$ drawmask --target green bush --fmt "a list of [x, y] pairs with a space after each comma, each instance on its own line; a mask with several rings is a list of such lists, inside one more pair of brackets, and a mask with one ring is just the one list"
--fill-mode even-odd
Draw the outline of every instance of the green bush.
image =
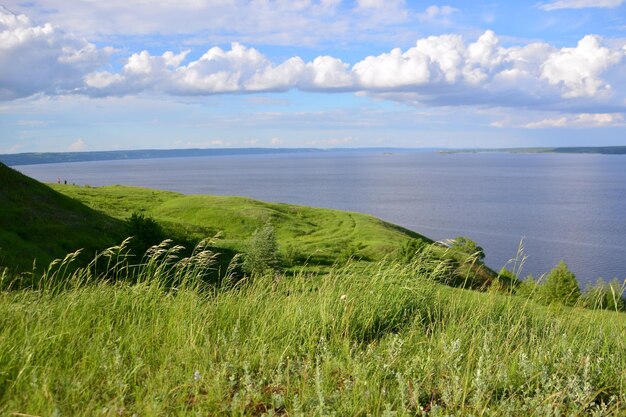
[[477, 243], [467, 237], [459, 236], [454, 239], [450, 245], [451, 249], [459, 251], [471, 256], [475, 256], [477, 260], [482, 261], [485, 257], [484, 249], [476, 244]]
[[164, 239], [164, 235], [161, 226], [153, 218], [146, 216], [143, 213], [135, 212], [127, 219], [128, 235], [133, 237], [133, 240], [131, 241], [129, 246], [131, 253], [138, 256], [143, 255], [148, 248], [154, 245], [161, 243]]
[[270, 272], [276, 272], [280, 270], [280, 260], [274, 227], [268, 222], [262, 228], [255, 230], [247, 245], [247, 250], [244, 258], [243, 267], [246, 272], [252, 274], [264, 274]]
[[548, 303], [556, 302], [571, 306], [575, 304], [580, 297], [580, 290], [574, 273], [570, 271], [566, 264], [561, 260], [558, 265], [549, 272], [542, 287], [542, 295]]
[[499, 272], [496, 278], [492, 281], [490, 289], [501, 292], [511, 292], [515, 286], [519, 285], [520, 281], [516, 275], [505, 267], [502, 267]]
[[402, 263], [406, 264], [410, 263], [424, 250], [427, 245], [423, 240], [416, 239], [412, 239], [405, 242], [400, 249], [398, 253], [397, 259]]
[[595, 284], [588, 287], [582, 295], [583, 306], [592, 309], [604, 309], [618, 311], [622, 311], [626, 310], [626, 303], [624, 299], [624, 288], [626, 285], [626, 280], [624, 283], [620, 283], [616, 277], [611, 282], [607, 283], [601, 279], [598, 279]]

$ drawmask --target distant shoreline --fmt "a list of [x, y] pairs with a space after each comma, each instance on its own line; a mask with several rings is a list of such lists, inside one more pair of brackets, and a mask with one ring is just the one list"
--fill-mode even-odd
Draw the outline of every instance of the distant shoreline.
[[626, 155], [626, 146], [601, 146], [599, 147], [553, 147], [517, 148], [499, 148], [453, 149], [439, 150], [436, 152], [443, 154], [470, 153], [502, 153], [525, 154], [559, 153], [562, 154], [592, 154], [615, 155]]
[[79, 162], [86, 162], [114, 160], [128, 160], [195, 157], [214, 156], [253, 155], [298, 154], [306, 153], [311, 154], [333, 152], [381, 152], [385, 153], [396, 152], [432, 152], [440, 150], [439, 148], [392, 148], [386, 147], [384, 148], [263, 148], [216, 148], [202, 149], [198, 148], [188, 149], [156, 149], [134, 150], [105, 151], [71, 152], [55, 152], [4, 154], [0, 154], [0, 162], [10, 166]]
[[38, 152], [10, 154], [0, 154], [0, 162], [10, 166], [60, 163], [101, 161], [114, 160], [128, 160], [214, 156], [256, 155], [297, 154], [307, 153], [311, 154], [333, 152], [381, 152], [385, 153], [396, 152], [435, 152], [441, 154], [476, 153], [503, 153], [526, 154], [554, 153], [569, 154], [587, 154], [626, 155], [626, 146], [602, 146], [600, 147], [567, 147], [503, 148], [478, 148], [456, 149], [428, 148], [241, 148], [183, 149], [155, 149], [107, 151], [71, 152]]

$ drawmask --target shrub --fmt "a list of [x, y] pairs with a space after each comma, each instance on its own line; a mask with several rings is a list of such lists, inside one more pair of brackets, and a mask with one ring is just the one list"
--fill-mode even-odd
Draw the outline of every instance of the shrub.
[[511, 289], [520, 284], [520, 281], [516, 275], [505, 267], [502, 267], [497, 276], [492, 282], [491, 289], [494, 290], [509, 292]]
[[366, 245], [362, 243], [350, 243], [345, 246], [337, 256], [336, 261], [340, 264], [345, 264], [345, 263], [353, 260], [358, 261], [363, 260], [367, 260], [365, 256], [361, 253], [366, 247]]
[[542, 287], [542, 294], [547, 302], [558, 302], [567, 305], [574, 305], [578, 300], [580, 296], [580, 290], [574, 273], [570, 271], [566, 264], [561, 260], [558, 265], [549, 272]]
[[143, 255], [148, 248], [154, 245], [161, 243], [164, 239], [164, 235], [161, 227], [153, 218], [146, 216], [143, 213], [135, 212], [127, 219], [128, 235], [134, 237], [129, 246], [131, 253], [138, 255]]
[[422, 253], [426, 246], [426, 244], [424, 241], [417, 239], [412, 239], [405, 242], [400, 249], [397, 256], [398, 261], [405, 264], [411, 263], [415, 258], [417, 256]]
[[467, 237], [459, 236], [454, 239], [451, 243], [450, 248], [459, 251], [471, 256], [476, 256], [476, 259], [480, 261], [484, 260], [485, 256], [484, 249], [476, 244], [477, 243]]
[[530, 274], [521, 280], [515, 291], [515, 294], [527, 298], [532, 299], [536, 299], [540, 298], [540, 286], [531, 274]]
[[255, 230], [247, 245], [247, 251], [244, 257], [243, 267], [246, 272], [252, 274], [263, 274], [269, 272], [276, 272], [280, 270], [280, 260], [274, 227], [268, 222], [262, 228]]
[[592, 309], [604, 309], [618, 311], [622, 311], [626, 310], [626, 303], [624, 299], [624, 288], [626, 285], [626, 281], [621, 285], [617, 278], [615, 278], [609, 283], [607, 283], [601, 279], [598, 279], [595, 284], [588, 287], [582, 296], [582, 300], [585, 307]]

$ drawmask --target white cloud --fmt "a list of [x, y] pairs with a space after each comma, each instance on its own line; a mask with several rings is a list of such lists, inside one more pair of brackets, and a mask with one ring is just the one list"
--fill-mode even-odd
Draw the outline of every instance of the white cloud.
[[[119, 36], [149, 36], [153, 34], [183, 36], [188, 41], [198, 44], [221, 44], [237, 41], [247, 43], [261, 43], [277, 45], [293, 45], [295, 39], [299, 45], [317, 45], [329, 43], [334, 45], [338, 43], [384, 35], [386, 39], [397, 38], [400, 33], [416, 33], [404, 0], [362, 0], [358, 2], [343, 2], [339, 0], [168, 0], [155, 1], [137, 0], [108, 0], [104, 1], [82, 0], [50, 0], [31, 2], [20, 0], [4, 0], [7, 7], [30, 14], [34, 19], [51, 22], [88, 38], [102, 41], [119, 39]], [[397, 23], [405, 23], [402, 28]]]
[[[49, 95], [80, 94], [95, 97], [137, 95], [143, 93], [179, 96], [274, 92], [295, 89], [320, 92], [345, 91], [413, 105], [469, 105], [515, 107], [542, 106], [546, 109], [583, 113], [604, 112], [612, 105], [614, 111], [625, 107], [626, 99], [625, 61], [626, 45], [617, 41], [605, 43], [602, 38], [591, 34], [583, 37], [575, 47], [558, 48], [541, 42], [505, 47], [493, 31], [488, 30], [471, 42], [456, 34], [432, 36], [419, 39], [408, 49], [395, 48], [388, 52], [366, 57], [352, 66], [333, 56], [319, 56], [307, 62], [298, 55], [275, 63], [258, 50], [234, 41], [229, 48], [212, 47], [198, 58], [190, 59], [190, 50], [168, 51], [156, 56], [147, 50], [132, 53], [123, 60], [119, 70], [103, 69], [111, 49], [100, 49], [88, 42], [71, 36], [48, 24], [36, 25], [23, 15], [17, 16], [0, 8], [0, 62], [11, 65], [0, 65], [0, 98], [5, 100], [37, 94]], [[304, 1], [288, 3], [293, 10], [323, 5]], [[430, 14], [452, 13], [452, 9], [437, 7]], [[180, 6], [191, 9], [194, 3], [190, 0]], [[335, 7], [334, 2], [323, 7]]]
[[278, 146], [283, 144], [283, 141], [280, 139], [275, 137], [271, 139], [270, 142], [272, 146]]
[[568, 120], [565, 116], [557, 118], [548, 118], [533, 122], [529, 122], [522, 127], [529, 129], [555, 128], [556, 127], [564, 127], [568, 126]]
[[619, 51], [613, 51], [601, 45], [601, 39], [597, 36], [588, 35], [579, 41], [576, 48], [563, 48], [551, 54], [542, 66], [541, 78], [547, 80], [551, 84], [562, 84], [565, 88], [564, 97], [593, 97], [599, 94], [609, 93], [611, 86], [599, 77], [606, 69], [618, 63], [625, 55]]
[[528, 129], [561, 128], [572, 128], [607, 127], [624, 126], [624, 115], [617, 113], [597, 113], [593, 114], [587, 113], [583, 113], [571, 116], [563, 116], [555, 118], [547, 118], [527, 123], [521, 126], [522, 127]]
[[596, 100], [600, 103], [620, 103], [626, 96], [621, 78], [625, 71], [611, 71], [612, 79], [604, 76], [622, 63], [626, 52], [623, 46], [605, 46], [601, 37], [589, 35], [580, 40], [575, 48], [556, 48], [548, 44], [536, 42], [521, 46], [503, 47], [494, 31], [486, 31], [476, 41], [467, 43], [459, 34], [432, 36], [416, 40], [415, 46], [404, 51], [398, 48], [376, 56], [369, 56], [351, 66], [332, 56], [320, 56], [307, 63], [297, 56], [275, 64], [258, 50], [234, 42], [229, 50], [217, 47], [211, 48], [198, 59], [187, 62], [187, 52], [152, 55], [147, 51], [131, 54], [119, 72], [95, 71], [84, 76], [85, 93], [96, 96], [136, 94], [142, 92], [158, 92], [174, 95], [207, 95], [225, 93], [257, 93], [298, 89], [306, 91], [353, 91], [410, 104], [427, 103], [438, 105], [456, 105], [475, 104], [495, 106], [524, 106], [541, 104], [558, 108], [586, 106]]
[[112, 52], [110, 48], [100, 49], [85, 40], [68, 35], [56, 27], [48, 23], [41, 25], [35, 24], [26, 15], [16, 15], [0, 5], [0, 100], [4, 100], [25, 97], [38, 93], [57, 94], [58, 92], [69, 91], [81, 87], [82, 76], [104, 64]]
[[538, 5], [538, 7], [543, 10], [550, 11], [564, 9], [600, 8], [616, 8], [623, 4], [625, 0], [558, 0]]
[[450, 6], [440, 6], [432, 5], [427, 7], [425, 11], [417, 15], [418, 20], [425, 22], [441, 22], [445, 23], [447, 22], [446, 18], [459, 10]]
[[82, 151], [86, 149], [86, 143], [81, 137], [67, 147], [67, 150], [71, 152], [75, 152]]
[[349, 70], [348, 65], [344, 63], [339, 59], [328, 56], [321, 56], [316, 58], [311, 62], [306, 65], [308, 73], [303, 85], [304, 88], [316, 89], [319, 88], [323, 89], [350, 88], [354, 85], [353, 77]]

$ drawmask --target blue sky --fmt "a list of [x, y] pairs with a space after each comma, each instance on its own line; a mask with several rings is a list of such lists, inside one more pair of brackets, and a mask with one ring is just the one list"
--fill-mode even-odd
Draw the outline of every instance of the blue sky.
[[156, 2], [141, 0], [35, 0], [31, 1], [5, 1], [0, 9], [0, 153], [194, 147], [501, 147], [626, 145], [626, 0], [548, 0], [540, 2], [348, 0], [163, 0]]

